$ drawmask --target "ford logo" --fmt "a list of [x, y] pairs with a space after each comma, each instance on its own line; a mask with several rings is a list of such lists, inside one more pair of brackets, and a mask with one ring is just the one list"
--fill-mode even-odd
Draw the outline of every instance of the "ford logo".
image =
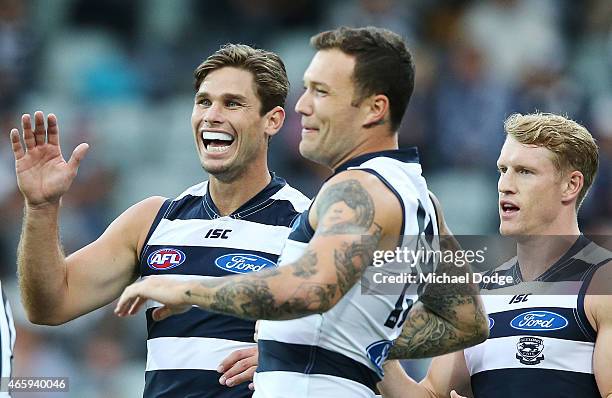
[[251, 254], [228, 254], [219, 257], [215, 260], [215, 264], [217, 267], [230, 272], [237, 273], [242, 273], [257, 272], [265, 268], [277, 267], [276, 263], [263, 257]]
[[561, 315], [554, 312], [546, 311], [528, 311], [517, 316], [510, 322], [510, 326], [515, 329], [526, 331], [551, 331], [565, 328], [568, 324], [568, 320]]
[[381, 377], [384, 375], [382, 366], [384, 362], [388, 357], [389, 351], [393, 344], [393, 342], [388, 340], [380, 340], [369, 345], [366, 349], [366, 351], [368, 358], [375, 367], [378, 373]]

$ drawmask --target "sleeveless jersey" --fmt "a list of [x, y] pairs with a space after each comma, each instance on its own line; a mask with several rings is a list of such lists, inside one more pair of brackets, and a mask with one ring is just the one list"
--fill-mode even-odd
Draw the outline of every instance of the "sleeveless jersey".
[[593, 372], [592, 361], [596, 334], [587, 318], [584, 307], [584, 297], [593, 274], [612, 258], [611, 253], [581, 235], [564, 256], [534, 281], [523, 282], [516, 257], [488, 274], [513, 277], [513, 286], [484, 285], [482, 297], [489, 317], [490, 336], [484, 343], [463, 350], [470, 376], [475, 398], [507, 396], [514, 397], [562, 398], [567, 397], [600, 397]]
[[[1, 357], [0, 368], [0, 376], [3, 378], [11, 378], [13, 353], [16, 335], [11, 309], [2, 289], [0, 281], [0, 297], [3, 299], [0, 308], [0, 353]], [[0, 397], [9, 397], [8, 392], [0, 392]]]
[[[409, 290], [401, 293], [388, 295], [363, 295], [360, 280], [333, 308], [322, 314], [316, 314], [293, 320], [279, 321], [260, 321], [258, 336], [259, 362], [255, 379], [256, 388], [254, 397], [262, 398], [299, 397], [333, 398], [344, 397], [375, 397], [376, 384], [382, 377], [382, 366], [393, 341], [400, 335], [405, 313], [417, 298], [416, 285]], [[362, 155], [347, 162], [336, 170], [336, 174], [349, 169], [357, 169], [376, 175], [397, 197], [403, 209], [401, 234], [416, 236], [422, 234], [432, 235], [437, 234], [437, 224], [434, 207], [429, 197], [425, 180], [422, 176], [416, 147], [404, 150], [393, 150]], [[281, 256], [281, 266], [299, 258], [307, 246], [314, 232], [308, 221], [308, 212], [304, 212], [294, 226]]]
[[[256, 271], [276, 266], [277, 260], [295, 218], [308, 207], [310, 200], [274, 174], [269, 185], [229, 216], [221, 216], [211, 199], [207, 181], [191, 187], [174, 200], [167, 200], [157, 214], [142, 251], [140, 261], [140, 273], [142, 277], [157, 275], [186, 279], [218, 277]], [[221, 360], [235, 350], [254, 346], [254, 322], [203, 310], [195, 307], [185, 313], [173, 316], [158, 322], [152, 321], [151, 312], [158, 303], [154, 303], [146, 310], [148, 337], [144, 397], [186, 397], [243, 398], [252, 396], [247, 383], [230, 388], [220, 385], [218, 381], [220, 374], [215, 371]]]

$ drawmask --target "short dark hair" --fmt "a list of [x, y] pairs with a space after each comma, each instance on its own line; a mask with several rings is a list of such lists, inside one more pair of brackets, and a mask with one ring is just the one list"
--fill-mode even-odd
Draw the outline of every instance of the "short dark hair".
[[354, 28], [342, 27], [332, 30], [319, 33], [311, 38], [310, 43], [317, 50], [338, 49], [347, 54], [355, 57], [355, 63], [353, 78], [358, 96], [357, 103], [371, 95], [382, 94], [388, 97], [390, 109], [391, 126], [394, 131], [399, 127], [414, 88], [414, 76], [415, 70], [411, 54], [401, 36], [386, 29], [368, 26], [363, 28]]
[[252, 73], [255, 85], [255, 91], [262, 105], [260, 114], [263, 115], [277, 106], [284, 107], [289, 87], [289, 83], [284, 63], [278, 55], [272, 52], [261, 49], [257, 49], [243, 44], [226, 44], [210, 56], [197, 67], [194, 72], [195, 82], [195, 90], [197, 91], [200, 85], [209, 73], [224, 67], [234, 67], [246, 70]]

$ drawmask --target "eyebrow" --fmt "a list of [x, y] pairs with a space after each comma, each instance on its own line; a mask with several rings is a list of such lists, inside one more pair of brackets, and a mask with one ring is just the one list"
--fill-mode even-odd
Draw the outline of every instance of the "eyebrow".
[[308, 85], [315, 86], [320, 86], [324, 88], [328, 89], [332, 88], [327, 84], [319, 81], [312, 80], [307, 81], [303, 81], [304, 86]]
[[[234, 93], [225, 93], [220, 96], [224, 100], [234, 100], [240, 102], [247, 102], [247, 98], [243, 95]], [[202, 98], [209, 97], [209, 94], [206, 92], [200, 91], [196, 93], [195, 98], [197, 99]]]

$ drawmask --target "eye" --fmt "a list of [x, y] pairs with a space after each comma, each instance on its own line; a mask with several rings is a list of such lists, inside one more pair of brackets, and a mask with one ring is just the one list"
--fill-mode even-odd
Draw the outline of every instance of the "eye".
[[317, 95], [324, 96], [328, 94], [329, 93], [325, 90], [318, 88], [317, 88], [313, 91], [315, 91]]
[[522, 169], [518, 171], [520, 172], [518, 173], [526, 175], [532, 174], [534, 173], [530, 170], [526, 169]]
[[498, 171], [500, 174], [504, 174], [506, 171], [507, 170], [506, 167], [498, 167]]
[[211, 101], [209, 99], [203, 98], [199, 98], [197, 99], [196, 100], [196, 104], [205, 106], [209, 106], [211, 105]]

